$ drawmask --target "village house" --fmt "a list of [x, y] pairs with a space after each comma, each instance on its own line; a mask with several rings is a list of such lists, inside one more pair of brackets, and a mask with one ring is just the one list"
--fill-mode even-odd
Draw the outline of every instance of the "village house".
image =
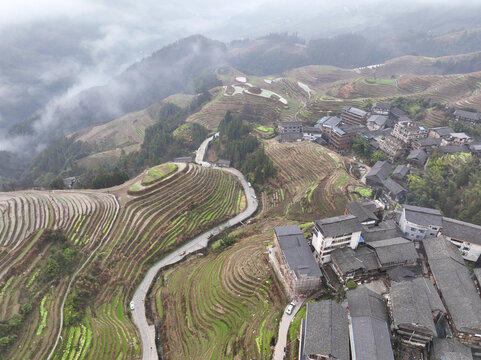
[[320, 128], [322, 130], [323, 138], [328, 141], [330, 138], [333, 128], [338, 126], [341, 122], [340, 118], [333, 116], [335, 117], [326, 116], [317, 121], [315, 125], [316, 128]]
[[393, 220], [384, 221], [380, 222], [377, 226], [370, 228], [364, 226], [361, 235], [365, 242], [368, 243], [397, 237], [402, 236], [400, 229], [396, 225], [396, 224]]
[[391, 105], [388, 103], [378, 102], [374, 102], [371, 108], [371, 112], [372, 114], [383, 115], [389, 115], [390, 113]]
[[443, 221], [441, 213], [437, 210], [428, 208], [409, 205], [403, 205], [403, 209], [398, 223], [404, 237], [411, 240], [422, 240], [425, 238], [437, 236], [443, 225]]
[[401, 141], [393, 136], [389, 135], [387, 136], [383, 136], [377, 139], [378, 144], [379, 146], [379, 150], [383, 151], [386, 155], [390, 161], [393, 161], [404, 153], [406, 149], [406, 144]]
[[274, 230], [274, 244], [273, 248], [275, 260], [271, 261], [281, 282], [284, 286], [287, 294], [291, 297], [304, 294], [310, 294], [318, 290], [321, 286], [322, 276], [320, 269], [314, 258], [306, 239], [302, 232], [298, 226], [291, 225], [289, 226], [276, 227]]
[[308, 360], [350, 360], [349, 341], [349, 332], [347, 314], [347, 310], [342, 306], [331, 300], [312, 302], [307, 303], [306, 312], [306, 318], [302, 320], [301, 327], [299, 347], [299, 359]]
[[390, 333], [388, 325], [388, 312], [384, 298], [365, 287], [361, 287], [347, 292], [349, 324], [352, 359], [361, 360], [394, 360], [393, 350], [391, 344]]
[[405, 165], [398, 165], [395, 169], [392, 174], [392, 178], [399, 181], [403, 181], [406, 177], [409, 172], [409, 168]]
[[361, 202], [355, 201], [348, 203], [345, 210], [345, 215], [349, 215], [348, 214], [356, 216], [362, 225], [370, 227], [376, 225], [379, 221], [382, 216], [381, 212], [382, 210], [374, 201], [366, 200]]
[[379, 261], [381, 271], [385, 271], [391, 268], [403, 265], [404, 266], [417, 266], [418, 254], [413, 243], [412, 242], [401, 237], [391, 239], [381, 240], [369, 243], [366, 245], [373, 248]]
[[469, 261], [476, 262], [479, 258], [481, 254], [481, 226], [469, 223], [454, 219], [443, 217], [442, 224], [441, 234], [455, 245], [460, 251], [464, 259]]
[[396, 121], [400, 121], [404, 119], [408, 118], [408, 114], [402, 110], [396, 107], [392, 107], [390, 108], [390, 112], [389, 114], [392, 119]]
[[312, 244], [315, 250], [315, 257], [319, 264], [324, 264], [330, 261], [330, 253], [337, 248], [349, 246], [353, 249], [357, 248], [361, 236], [362, 226], [358, 218], [352, 215], [343, 215], [314, 221], [314, 226], [312, 230], [313, 234]]
[[366, 184], [375, 187], [381, 187], [384, 181], [388, 176], [391, 170], [392, 166], [389, 162], [385, 161], [377, 161], [371, 169], [365, 176]]
[[463, 145], [472, 143], [473, 139], [469, 136], [463, 132], [459, 133], [453, 133], [455, 132], [451, 133], [450, 134], [450, 135], [442, 139], [441, 146], [452, 145]]
[[392, 123], [387, 115], [371, 115], [367, 120], [366, 124], [368, 129], [372, 131], [379, 130], [392, 126]]
[[389, 178], [384, 180], [382, 184], [384, 193], [388, 196], [393, 200], [397, 202], [402, 203], [406, 200], [407, 190], [402, 186], [392, 179]]
[[425, 239], [422, 242], [426, 256], [429, 270], [432, 274], [436, 286], [447, 312], [447, 319], [453, 331], [453, 335], [460, 341], [468, 344], [481, 345], [481, 299], [477, 291], [462, 257], [457, 248], [448, 240], [442, 236], [440, 237]]
[[178, 157], [174, 159], [174, 162], [181, 163], [188, 163], [193, 161], [192, 157]]
[[421, 150], [412, 150], [409, 154], [406, 159], [408, 163], [417, 167], [424, 167], [425, 164], [428, 158], [428, 157], [427, 153], [423, 150], [419, 149]]
[[437, 332], [435, 324], [443, 315], [446, 311], [437, 291], [430, 280], [423, 277], [410, 281], [392, 282], [389, 294], [389, 302], [391, 310], [393, 331], [397, 336], [401, 336], [402, 342], [412, 346], [425, 347], [437, 336]]
[[475, 112], [460, 110], [456, 110], [453, 115], [454, 115], [454, 119], [457, 121], [460, 121], [472, 123], [477, 123], [481, 122], [481, 114]]
[[339, 152], [342, 152], [350, 149], [352, 145], [352, 141], [355, 136], [358, 132], [359, 128], [352, 126], [344, 126], [340, 127], [334, 127], [330, 135], [329, 144], [330, 147]]
[[277, 141], [281, 143], [287, 142], [291, 142], [302, 141], [303, 137], [303, 134], [299, 132], [289, 132], [287, 133], [282, 133], [277, 136]]
[[481, 157], [481, 144], [471, 144], [470, 147], [471, 152], [475, 155], [479, 157]]
[[344, 106], [341, 113], [341, 121], [348, 125], [360, 125], [365, 124], [368, 114], [367, 112], [357, 108], [354, 107]]
[[302, 128], [303, 140], [313, 141], [317, 139], [322, 137], [322, 129], [316, 128], [318, 127], [307, 126], [303, 126]]
[[443, 127], [439, 127], [431, 128], [429, 131], [428, 137], [431, 138], [443, 138], [449, 136], [449, 134], [454, 133], [454, 130], [450, 127], [445, 126]]
[[303, 125], [302, 122], [290, 122], [286, 121], [284, 122], [280, 122], [278, 125], [278, 129], [279, 133], [301, 133]]
[[444, 139], [432, 137], [426, 137], [428, 138], [424, 138], [413, 141], [411, 145], [411, 149], [414, 150], [423, 150], [429, 153], [435, 150], [440, 146], [443, 140]]
[[412, 141], [427, 137], [428, 133], [424, 127], [420, 126], [409, 120], [405, 120], [399, 122], [395, 124], [391, 135], [400, 140], [406, 144], [410, 144]]
[[223, 159], [219, 158], [217, 162], [216, 161], [217, 166], [222, 167], [226, 167], [226, 168], [230, 167], [231, 163], [231, 161], [226, 159]]
[[362, 279], [367, 278], [378, 273], [381, 266], [379, 262], [374, 249], [368, 246], [360, 246], [354, 250], [350, 247], [336, 248], [331, 254], [331, 261], [329, 265], [332, 269], [338, 278], [340, 283], [345, 284], [347, 281], [352, 280], [356, 281]]

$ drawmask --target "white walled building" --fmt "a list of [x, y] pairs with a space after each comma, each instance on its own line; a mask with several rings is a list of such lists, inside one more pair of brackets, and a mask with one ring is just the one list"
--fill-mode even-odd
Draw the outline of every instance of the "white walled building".
[[313, 232], [313, 237], [312, 244], [315, 249], [315, 256], [318, 263], [323, 264], [330, 262], [330, 253], [337, 248], [341, 248], [349, 245], [352, 249], [356, 249], [361, 237], [362, 225], [358, 218], [352, 215], [343, 215], [341, 216], [333, 217], [315, 221]]
[[469, 223], [454, 219], [443, 217], [443, 227], [441, 231], [442, 235], [453, 243], [461, 252], [461, 254], [465, 260], [476, 262], [481, 254], [481, 226]]
[[438, 236], [438, 234], [442, 227], [442, 216], [439, 210], [409, 205], [404, 205], [402, 213], [399, 222], [399, 226], [405, 238], [412, 240], [422, 240], [425, 238], [429, 238]]

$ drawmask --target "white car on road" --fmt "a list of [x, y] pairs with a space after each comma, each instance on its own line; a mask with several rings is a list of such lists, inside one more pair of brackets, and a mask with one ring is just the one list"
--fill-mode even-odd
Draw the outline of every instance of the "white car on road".
[[131, 301], [130, 304], [130, 309], [133, 310], [134, 310], [135, 306], [134, 305], [134, 301]]
[[296, 305], [296, 303], [295, 302], [291, 302], [288, 306], [286, 310], [286, 314], [289, 315], [291, 315]]

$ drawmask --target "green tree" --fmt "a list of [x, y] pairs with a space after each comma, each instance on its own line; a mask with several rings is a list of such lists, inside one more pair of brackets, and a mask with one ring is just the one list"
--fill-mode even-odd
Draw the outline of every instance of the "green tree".
[[370, 163], [373, 164], [374, 164], [378, 161], [384, 161], [388, 159], [385, 153], [379, 150], [376, 150], [372, 155], [370, 159]]
[[61, 190], [65, 188], [65, 185], [62, 178], [63, 177], [57, 176], [49, 183], [49, 188], [52, 189], [59, 189]]

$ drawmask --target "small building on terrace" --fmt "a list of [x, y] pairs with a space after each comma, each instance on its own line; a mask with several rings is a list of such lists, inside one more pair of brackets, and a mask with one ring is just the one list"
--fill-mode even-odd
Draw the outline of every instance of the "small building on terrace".
[[286, 291], [289, 296], [294, 296], [304, 294], [310, 294], [320, 289], [322, 278], [322, 274], [318, 265], [315, 260], [310, 248], [305, 237], [298, 226], [291, 225], [289, 226], [276, 227], [274, 230], [274, 255], [276, 259], [274, 266], [278, 265], [277, 273], [285, 287]]
[[356, 281], [365, 278], [367, 278], [378, 273], [380, 268], [380, 265], [375, 250], [368, 246], [360, 246], [354, 250], [349, 247], [337, 248], [331, 254], [331, 261], [330, 266], [336, 274], [340, 281], [343, 284], [350, 280]]
[[454, 219], [443, 217], [443, 226], [441, 231], [442, 235], [451, 241], [460, 251], [464, 259], [469, 261], [476, 262], [479, 258], [481, 254], [481, 226], [469, 223]]
[[358, 201], [354, 201], [347, 204], [345, 212], [346, 216], [348, 214], [356, 216], [363, 226], [375, 226], [380, 220], [381, 214], [381, 210], [377, 207], [375, 202], [370, 200], [360, 202]]
[[411, 266], [417, 265], [417, 262], [419, 257], [414, 245], [412, 242], [401, 237], [397, 237], [397, 238], [382, 240], [369, 243], [368, 246], [372, 247], [375, 251], [380, 264], [381, 270], [385, 270], [402, 265]]
[[385, 161], [377, 161], [368, 173], [365, 176], [367, 186], [368, 185], [376, 187], [382, 187], [384, 181], [388, 176], [391, 170], [392, 166], [389, 162]]
[[298, 133], [302, 133], [303, 122], [295, 122], [283, 121], [285, 122], [280, 122], [278, 125], [278, 129], [279, 133], [291, 133], [295, 132]]
[[442, 215], [439, 210], [409, 205], [404, 205], [399, 221], [399, 226], [405, 238], [412, 240], [421, 240], [428, 237], [433, 237], [437, 236], [443, 225]]

